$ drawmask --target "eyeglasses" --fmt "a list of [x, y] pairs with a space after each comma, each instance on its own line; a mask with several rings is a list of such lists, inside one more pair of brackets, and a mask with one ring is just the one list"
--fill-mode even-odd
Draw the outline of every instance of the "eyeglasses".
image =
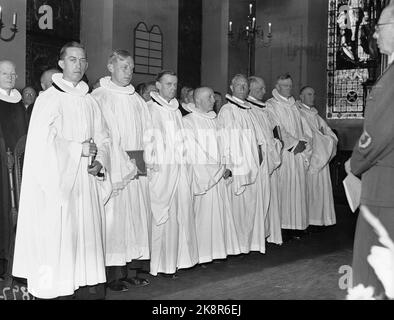
[[13, 78], [17, 78], [17, 74], [13, 73], [3, 73], [5, 72], [1, 73], [1, 75], [6, 77]]
[[379, 25], [379, 23], [375, 25], [375, 32], [380, 32], [380, 27], [386, 25], [390, 25], [394, 24], [394, 22], [391, 22], [387, 23], [380, 23]]

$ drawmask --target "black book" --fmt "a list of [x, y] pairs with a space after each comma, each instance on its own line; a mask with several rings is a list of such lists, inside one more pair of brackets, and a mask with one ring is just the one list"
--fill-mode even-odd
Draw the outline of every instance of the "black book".
[[127, 151], [127, 153], [130, 159], [134, 159], [137, 167], [139, 177], [140, 176], [147, 176], [147, 171], [145, 162], [144, 157], [144, 150], [134, 150], [132, 151]]
[[275, 138], [281, 141], [282, 141], [282, 138], [280, 128], [279, 126], [275, 126], [274, 130], [273, 128], [273, 132], [274, 138]]

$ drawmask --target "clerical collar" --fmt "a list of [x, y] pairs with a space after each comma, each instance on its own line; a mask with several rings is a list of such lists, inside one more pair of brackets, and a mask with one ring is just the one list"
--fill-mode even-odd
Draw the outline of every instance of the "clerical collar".
[[391, 65], [394, 61], [394, 51], [388, 58], [388, 65]]
[[251, 108], [246, 102], [240, 99], [235, 97], [228, 94], [226, 94], [226, 98], [230, 103], [234, 104], [240, 108], [243, 109], [247, 110]]
[[208, 112], [204, 112], [197, 108], [194, 103], [192, 103], [187, 104], [187, 105], [191, 113], [195, 114], [197, 116], [209, 119], [215, 119], [217, 116], [215, 112], [213, 111]]
[[53, 85], [53, 87], [59, 91], [67, 93], [73, 95], [82, 97], [86, 95], [88, 93], [89, 89], [88, 85], [83, 81], [81, 81], [74, 87], [72, 83], [64, 79], [63, 78], [63, 74], [61, 73], [57, 73], [52, 75]]
[[265, 108], [266, 106], [266, 104], [261, 101], [260, 101], [255, 98], [251, 96], [248, 96], [246, 100], [248, 102], [254, 106], [261, 108]]
[[10, 95], [7, 94], [7, 91], [1, 88], [0, 89], [0, 100], [10, 103], [17, 103], [21, 101], [22, 97], [18, 90], [14, 89], [11, 90]]
[[178, 110], [179, 104], [179, 102], [174, 97], [169, 103], [156, 92], [150, 92], [150, 95], [153, 101], [160, 106], [161, 106], [171, 111], [175, 111]]
[[307, 105], [300, 101], [295, 102], [297, 103], [300, 109], [306, 112], [308, 112], [314, 114], [318, 114], [318, 112], [316, 108], [307, 106]]
[[190, 105], [193, 103], [186, 103], [182, 102], [181, 104], [182, 108], [188, 112], [192, 112], [190, 109]]
[[278, 90], [275, 87], [272, 92], [274, 98], [279, 101], [290, 105], [294, 105], [295, 101], [294, 97], [287, 98], [279, 94]]
[[133, 95], [135, 92], [135, 88], [130, 84], [127, 86], [123, 87], [119, 86], [113, 82], [112, 81], [110, 76], [108, 76], [100, 79], [100, 87], [102, 87], [111, 91], [122, 94]]

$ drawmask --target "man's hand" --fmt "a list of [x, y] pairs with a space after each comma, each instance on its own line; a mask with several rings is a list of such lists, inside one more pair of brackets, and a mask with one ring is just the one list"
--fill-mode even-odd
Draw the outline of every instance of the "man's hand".
[[95, 143], [93, 141], [91, 144], [90, 140], [92, 139], [90, 139], [85, 141], [82, 144], [82, 156], [84, 157], [95, 156], [97, 153], [97, 147]]
[[294, 154], [297, 155], [298, 153], [302, 153], [306, 148], [306, 146], [307, 142], [305, 141], [300, 140], [297, 145], [295, 149], [294, 150]]
[[226, 169], [223, 175], [223, 177], [226, 181], [230, 176], [231, 178], [232, 174], [231, 170], [227, 169]]
[[88, 173], [94, 176], [96, 176], [98, 175], [102, 168], [102, 166], [100, 162], [96, 160], [94, 160], [92, 166], [91, 164], [88, 168]]
[[345, 163], [344, 168], [345, 166], [345, 170], [348, 175], [351, 174], [351, 168], [350, 157]]

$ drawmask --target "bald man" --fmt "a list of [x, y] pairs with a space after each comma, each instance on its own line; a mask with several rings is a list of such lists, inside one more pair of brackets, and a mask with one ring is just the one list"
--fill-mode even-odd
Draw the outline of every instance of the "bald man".
[[41, 77], [40, 80], [42, 90], [45, 91], [51, 87], [53, 82], [52, 78], [53, 74], [60, 73], [60, 71], [56, 69], [49, 69], [44, 72]]
[[6, 268], [6, 260], [11, 261], [13, 252], [11, 252], [10, 245], [13, 240], [13, 218], [10, 213], [11, 211], [11, 203], [9, 183], [7, 157], [6, 153], [8, 149], [13, 153], [18, 140], [27, 133], [27, 126], [25, 116], [25, 109], [22, 100], [21, 94], [15, 88], [17, 76], [14, 62], [8, 61], [0, 61], [0, 157], [0, 249], [0, 276], [11, 273], [10, 267]]
[[300, 101], [298, 104], [302, 115], [308, 123], [312, 131], [312, 154], [309, 169], [307, 173], [307, 203], [309, 215], [309, 224], [312, 226], [328, 226], [336, 224], [336, 220], [331, 180], [329, 167], [329, 163], [336, 154], [338, 140], [336, 136], [324, 120], [319, 115], [315, 107], [315, 92], [312, 87], [306, 86], [300, 90]]
[[260, 167], [262, 163], [261, 154], [261, 145], [265, 143], [260, 131], [255, 129], [259, 127], [257, 119], [251, 110], [251, 106], [246, 100], [249, 92], [249, 88], [247, 79], [243, 74], [238, 74], [233, 77], [230, 87], [232, 94], [226, 94], [227, 103], [221, 109], [218, 116], [219, 125], [222, 130], [223, 136], [223, 156], [225, 159], [227, 167], [232, 173], [232, 182], [228, 184], [228, 190], [231, 199], [234, 218], [236, 223], [237, 234], [240, 245], [241, 252], [246, 254], [252, 251], [257, 251], [261, 253], [265, 253], [266, 232], [266, 198], [263, 192], [263, 175], [260, 174]]
[[213, 110], [215, 102], [214, 93], [212, 89], [205, 87], [194, 90], [194, 98], [195, 104], [189, 104], [190, 113], [183, 118], [187, 139], [187, 149], [188, 161], [192, 169], [192, 177], [193, 203], [198, 247], [199, 263], [207, 263], [217, 259], [224, 259], [229, 255], [234, 255], [240, 253], [230, 201], [226, 189], [226, 183], [229, 177], [229, 172], [222, 162], [219, 145], [219, 135], [216, 114]]

